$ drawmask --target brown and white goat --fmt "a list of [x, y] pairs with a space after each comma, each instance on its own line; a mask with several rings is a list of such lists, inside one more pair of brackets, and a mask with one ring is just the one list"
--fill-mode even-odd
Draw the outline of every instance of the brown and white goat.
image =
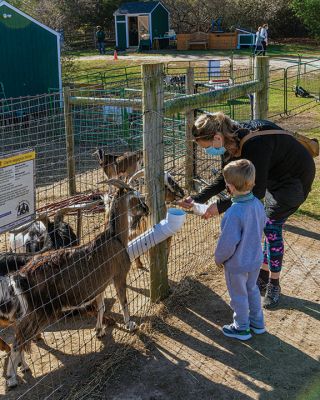
[[[105, 310], [104, 301], [104, 289], [113, 281], [123, 311], [125, 326], [130, 331], [135, 330], [135, 323], [130, 320], [126, 294], [126, 280], [130, 267], [130, 260], [126, 249], [128, 242], [128, 201], [135, 192], [121, 181], [117, 180], [110, 180], [109, 184], [116, 185], [119, 189], [112, 202], [109, 225], [104, 231], [88, 244], [73, 248], [61, 249], [37, 255], [20, 270], [15, 274], [3, 277], [0, 281], [0, 303], [11, 304], [10, 310], [6, 309], [6, 314], [11, 313], [11, 320], [15, 320], [15, 338], [9, 358], [7, 373], [7, 387], [13, 387], [17, 385], [17, 367], [20, 362], [24, 369], [28, 368], [24, 360], [24, 351], [30, 351], [31, 340], [49, 324], [59, 319], [62, 315], [63, 311], [78, 308], [95, 300], [98, 307], [98, 314], [96, 328], [97, 336], [102, 337], [105, 333], [105, 328], [103, 316]], [[142, 202], [139, 211], [144, 216], [146, 209]]]
[[[164, 176], [165, 190], [165, 200], [167, 204], [169, 204], [181, 199], [185, 197], [185, 193], [182, 187], [174, 180], [172, 176], [169, 172], [165, 172]], [[139, 215], [139, 216], [131, 214], [131, 210], [129, 208], [129, 215], [130, 219], [129, 224], [130, 229], [129, 234], [129, 239], [130, 241], [141, 235], [143, 233], [150, 228], [150, 222], [146, 216]], [[129, 180], [129, 185], [132, 186], [134, 181], [138, 181], [140, 179], [144, 177], [144, 169], [136, 172]], [[140, 269], [144, 269], [143, 264], [140, 257], [135, 259], [136, 267]], [[169, 255], [172, 237], [167, 239], [168, 256]], [[145, 195], [140, 195], [142, 200], [145, 201]]]
[[126, 152], [120, 156], [111, 154], [107, 154], [100, 148], [95, 151], [94, 155], [97, 155], [99, 163], [105, 174], [108, 179], [115, 178], [123, 178], [127, 181], [134, 173], [142, 167], [143, 157], [143, 152], [139, 150], [135, 152]]

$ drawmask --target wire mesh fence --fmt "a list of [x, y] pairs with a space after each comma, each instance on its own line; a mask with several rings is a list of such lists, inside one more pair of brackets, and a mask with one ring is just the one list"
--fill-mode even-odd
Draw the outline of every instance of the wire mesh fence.
[[[120, 352], [121, 345], [130, 341], [130, 331], [153, 311], [150, 299], [150, 271], [152, 267], [149, 254], [141, 255], [139, 263], [131, 268], [126, 249], [127, 241], [152, 226], [147, 213], [146, 196], [151, 202], [160, 195], [161, 187], [158, 182], [150, 182], [147, 169], [130, 184], [141, 193], [133, 192], [121, 181], [116, 181], [115, 186], [102, 182], [107, 178], [118, 178], [122, 175], [127, 184], [131, 173], [141, 168], [141, 156], [146, 136], [153, 137], [153, 131], [146, 129], [145, 114], [141, 109], [141, 92], [142, 82], [132, 79], [133, 86], [100, 88], [75, 88], [63, 94], [59, 93], [25, 99], [3, 100], [1, 104], [1, 156], [16, 154], [27, 149], [35, 150], [36, 216], [33, 222], [1, 235], [1, 340], [12, 345], [11, 354], [1, 353], [1, 363], [4, 373], [0, 390], [9, 398], [59, 398], [68, 391], [71, 370], [85, 368], [88, 360], [99, 360], [105, 353], [108, 341], [116, 343]], [[165, 185], [163, 195], [168, 205], [188, 193], [185, 188], [186, 124], [184, 112], [165, 116], [162, 112], [152, 114], [151, 120], [160, 122], [163, 133], [162, 139], [148, 144], [156, 150], [154, 159], [148, 160], [150, 164], [162, 164]], [[212, 243], [218, 231], [218, 221], [210, 225], [206, 224], [197, 216], [188, 215], [187, 221], [165, 249], [168, 282], [173, 285], [211, 257]], [[206, 166], [220, 170], [220, 159], [211, 159], [201, 154], [195, 160], [198, 174], [207, 182], [215, 177]], [[105, 306], [120, 325], [117, 329], [107, 329], [107, 339], [100, 340], [106, 325], [111, 323], [108, 314], [104, 315]], [[116, 299], [122, 296], [126, 285], [128, 309], [122, 297], [122, 307]], [[171, 98], [162, 87], [156, 97]], [[117, 105], [117, 100], [125, 101], [125, 105]], [[154, 191], [145, 192], [145, 184]], [[121, 318], [123, 313], [125, 318], [124, 330]], [[128, 320], [127, 311], [135, 321]], [[113, 279], [116, 288], [109, 284]]]
[[270, 84], [269, 117], [274, 117], [278, 115], [288, 115], [303, 112], [313, 107], [319, 102], [320, 80], [320, 70], [319, 59], [307, 62], [299, 62], [295, 65], [284, 68], [270, 69]]
[[[77, 385], [77, 373], [89, 366], [93, 369], [108, 353], [108, 346], [113, 347], [112, 358], [134, 339], [130, 333], [153, 312], [153, 301], [162, 297], [183, 278], [212, 258], [213, 245], [218, 233], [218, 219], [206, 224], [199, 216], [188, 214], [181, 229], [171, 237], [174, 228], [162, 243], [158, 242], [158, 228], [151, 228], [162, 219], [164, 227], [181, 216], [175, 207], [175, 201], [195, 192], [212, 181], [221, 169], [221, 158], [208, 156], [194, 144], [190, 132], [194, 119], [204, 112], [223, 111], [237, 121], [253, 117], [253, 100], [251, 93], [261, 90], [260, 82], [255, 81], [249, 67], [234, 72], [227, 62], [221, 70], [226, 74], [212, 77], [213, 71], [201, 66], [166, 68], [162, 65], [144, 67], [143, 77], [134, 70], [129, 79], [128, 71], [121, 71], [112, 78], [107, 74], [94, 74], [90, 85], [85, 79], [60, 93], [25, 99], [1, 100], [0, 126], [1, 157], [30, 149], [35, 150], [36, 215], [33, 223], [0, 235], [1, 257], [0, 296], [1, 338], [4, 344], [13, 343], [10, 357], [0, 352], [4, 376], [1, 382], [1, 392], [9, 398], [65, 398], [71, 386]], [[132, 252], [130, 245], [135, 239], [138, 244]], [[165, 216], [170, 207], [175, 218]], [[22, 353], [31, 348], [24, 361]], [[16, 372], [20, 363], [23, 369]], [[31, 369], [31, 374], [26, 373], [27, 367]]]
[[[254, 57], [239, 60], [231, 58], [223, 59], [184, 61], [170, 61], [165, 66], [166, 76], [165, 80], [166, 94], [167, 98], [185, 94], [185, 82], [187, 68], [192, 67], [194, 71], [196, 93], [228, 87], [248, 81], [253, 80], [254, 62]], [[303, 111], [313, 107], [318, 100], [320, 83], [319, 74], [319, 60], [303, 62], [299, 58], [295, 65], [283, 68], [270, 68], [269, 105], [269, 117], [273, 117]], [[65, 84], [78, 87], [92, 85], [99, 89], [107, 89], [114, 86], [126, 88], [127, 93], [141, 90], [141, 81], [140, 70], [138, 66], [126, 66], [107, 70], [87, 73], [73, 78]], [[220, 103], [215, 103], [215, 107], [222, 110], [232, 117], [238, 118], [236, 109], [244, 109], [241, 104], [253, 102], [249, 95], [238, 99], [231, 99], [230, 104]], [[306, 87], [305, 92], [296, 93], [296, 86]], [[247, 119], [252, 113], [252, 109], [249, 115], [246, 109]]]

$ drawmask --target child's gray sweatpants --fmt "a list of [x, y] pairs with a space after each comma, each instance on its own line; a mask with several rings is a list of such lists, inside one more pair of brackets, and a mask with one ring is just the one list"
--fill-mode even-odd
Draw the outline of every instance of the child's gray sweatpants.
[[234, 312], [233, 316], [235, 329], [244, 330], [248, 329], [250, 324], [257, 328], [264, 328], [264, 320], [261, 302], [261, 298], [259, 289], [257, 285], [257, 277], [258, 279], [260, 268], [251, 272], [235, 273], [229, 272], [225, 270], [226, 283], [231, 300], [230, 305]]

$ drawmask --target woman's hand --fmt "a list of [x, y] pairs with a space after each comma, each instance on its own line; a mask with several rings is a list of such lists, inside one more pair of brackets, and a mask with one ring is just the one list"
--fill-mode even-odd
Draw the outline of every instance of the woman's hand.
[[218, 210], [217, 205], [216, 203], [212, 203], [207, 209], [205, 213], [201, 218], [206, 220], [211, 218], [215, 216], [218, 216], [219, 214]]
[[193, 206], [194, 200], [190, 197], [188, 197], [188, 198], [177, 201], [177, 203], [176, 204], [186, 209], [191, 209]]

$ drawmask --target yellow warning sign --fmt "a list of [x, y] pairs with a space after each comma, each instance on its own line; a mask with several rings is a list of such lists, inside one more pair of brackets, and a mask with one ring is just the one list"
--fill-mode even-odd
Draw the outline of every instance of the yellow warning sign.
[[22, 163], [24, 162], [31, 161], [35, 159], [35, 151], [31, 151], [26, 153], [14, 155], [4, 158], [0, 159], [0, 168], [8, 167], [9, 166]]
[[32, 149], [27, 149], [18, 153], [9, 154], [0, 158], [0, 234], [9, 231], [14, 228], [30, 221], [34, 219], [35, 211], [35, 184], [34, 180], [35, 166], [35, 151]]

